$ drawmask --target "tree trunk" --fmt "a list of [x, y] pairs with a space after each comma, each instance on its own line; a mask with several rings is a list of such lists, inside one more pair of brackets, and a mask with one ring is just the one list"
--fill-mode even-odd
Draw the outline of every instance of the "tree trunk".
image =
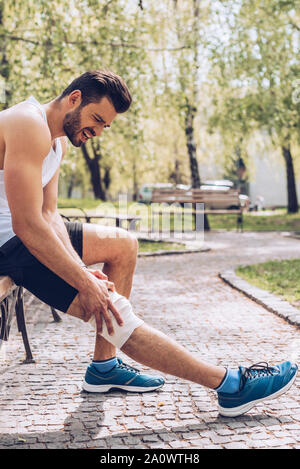
[[104, 190], [103, 190], [101, 177], [100, 166], [101, 153], [98, 148], [96, 151], [93, 147], [94, 158], [90, 158], [86, 145], [82, 143], [81, 149], [87, 165], [90, 172], [90, 178], [95, 198], [97, 199], [106, 200], [106, 195]]
[[298, 212], [298, 204], [296, 188], [294, 168], [293, 161], [290, 149], [290, 144], [282, 146], [282, 153], [285, 161], [286, 167], [287, 182], [288, 202], [288, 213], [294, 213]]
[[[11, 94], [9, 88], [9, 79], [10, 67], [9, 62], [7, 58], [6, 47], [6, 39], [2, 39], [0, 47], [0, 75], [4, 80], [4, 85], [2, 90], [2, 84], [0, 81], [0, 105], [2, 110], [3, 110], [9, 107], [9, 102]], [[0, 0], [0, 27], [4, 28], [4, 2]]]
[[91, 181], [94, 193], [94, 195], [96, 199], [100, 199], [104, 201], [106, 200], [106, 195], [104, 190], [103, 190], [101, 178], [100, 167], [98, 158], [94, 158], [90, 160], [90, 167], [89, 165], [91, 176]]
[[174, 183], [176, 185], [183, 184], [183, 181], [181, 171], [181, 167], [180, 169], [181, 163], [177, 156], [175, 158], [174, 167], [172, 171], [170, 172], [169, 177], [168, 179]]
[[73, 189], [74, 187], [74, 176], [72, 175], [69, 181], [69, 183], [67, 189], [67, 198], [71, 198]]
[[137, 201], [138, 197], [138, 188], [137, 175], [136, 162], [134, 159], [132, 167], [133, 185], [133, 201]]
[[109, 187], [110, 187], [111, 180], [110, 173], [111, 168], [106, 167], [104, 171], [104, 175], [103, 179], [105, 190], [105, 200], [107, 200]]
[[111, 181], [110, 172], [111, 168], [106, 167], [104, 171], [104, 176], [103, 180], [105, 188], [105, 190], [109, 190], [110, 185]]
[[189, 159], [190, 164], [191, 178], [193, 188], [200, 188], [200, 179], [197, 159], [196, 156], [196, 145], [194, 137], [194, 120], [196, 108], [188, 104], [187, 106], [185, 120], [185, 128], [186, 142]]
[[[194, 119], [196, 111], [196, 107], [187, 104], [186, 108], [185, 121], [185, 128], [186, 142], [190, 165], [191, 174], [192, 188], [198, 189], [201, 185], [198, 164], [196, 154], [196, 145], [194, 135]], [[210, 227], [207, 215], [205, 213], [204, 218], [204, 230], [209, 232]]]

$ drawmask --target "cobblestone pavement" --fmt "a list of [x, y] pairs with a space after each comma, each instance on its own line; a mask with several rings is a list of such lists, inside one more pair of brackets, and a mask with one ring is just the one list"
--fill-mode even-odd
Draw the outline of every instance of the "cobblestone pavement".
[[[300, 448], [300, 374], [289, 392], [279, 398], [259, 405], [243, 416], [231, 419], [218, 416], [215, 392], [197, 385], [166, 375], [166, 384], [160, 391], [143, 394], [132, 394], [114, 391], [103, 395], [83, 393], [81, 389], [82, 378], [92, 355], [94, 334], [87, 324], [65, 316], [62, 323], [53, 323], [49, 307], [34, 299], [27, 307], [28, 329], [36, 364], [20, 365], [24, 355], [22, 341], [14, 325], [1, 362], [0, 435], [0, 448], [174, 448]], [[247, 365], [266, 360], [272, 363], [292, 358], [300, 363], [300, 329], [273, 314], [218, 279], [218, 272], [236, 265], [272, 259], [297, 258], [300, 253], [300, 241], [272, 233], [251, 233], [219, 232], [206, 235], [206, 241], [212, 251], [193, 254], [139, 258], [131, 299], [137, 312], [149, 323], [173, 337], [202, 359], [214, 363], [232, 366]]]

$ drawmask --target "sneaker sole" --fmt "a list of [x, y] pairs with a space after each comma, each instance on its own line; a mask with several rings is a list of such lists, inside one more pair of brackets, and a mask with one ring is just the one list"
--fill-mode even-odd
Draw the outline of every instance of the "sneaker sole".
[[116, 384], [112, 385], [94, 385], [88, 384], [85, 380], [82, 387], [84, 391], [96, 393], [104, 393], [109, 391], [112, 389], [120, 389], [129, 392], [148, 392], [156, 390], [160, 388], [164, 385], [164, 383], [158, 386], [150, 387], [133, 386], [119, 385]]
[[240, 406], [231, 408], [224, 408], [219, 405], [219, 413], [221, 416], [230, 417], [235, 417], [243, 414], [247, 412], [256, 405], [261, 402], [269, 399], [273, 399], [278, 397], [288, 391], [293, 384], [297, 376], [298, 368], [295, 374], [291, 380], [282, 388], [278, 391], [270, 395], [263, 398], [252, 401]]

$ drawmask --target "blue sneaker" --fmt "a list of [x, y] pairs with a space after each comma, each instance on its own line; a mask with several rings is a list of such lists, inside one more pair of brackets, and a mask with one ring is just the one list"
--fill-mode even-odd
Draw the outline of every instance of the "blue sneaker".
[[239, 367], [241, 374], [240, 387], [238, 392], [232, 394], [219, 392], [218, 394], [219, 412], [221, 416], [234, 417], [243, 414], [249, 410], [258, 403], [267, 399], [272, 399], [277, 397], [286, 392], [292, 385], [296, 378], [298, 366], [288, 361], [275, 366], [270, 366], [265, 362], [252, 365], [251, 368]]
[[122, 360], [118, 358], [118, 364], [113, 369], [106, 373], [99, 373], [92, 363], [88, 366], [83, 384], [83, 390], [90, 392], [106, 392], [112, 389], [120, 389], [132, 392], [146, 392], [156, 390], [163, 386], [165, 381], [162, 377], [141, 374], [139, 370], [128, 365], [122, 362]]

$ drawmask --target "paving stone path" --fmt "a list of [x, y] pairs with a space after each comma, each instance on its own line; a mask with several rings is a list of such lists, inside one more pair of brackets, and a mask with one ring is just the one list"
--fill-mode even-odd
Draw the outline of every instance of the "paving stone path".
[[[259, 405], [241, 417], [231, 419], [218, 416], [215, 393], [198, 385], [166, 375], [166, 384], [160, 391], [143, 394], [132, 394], [114, 391], [103, 395], [81, 393], [82, 378], [92, 355], [94, 334], [88, 325], [72, 318], [63, 317], [63, 323], [54, 323], [48, 307], [27, 294], [28, 329], [36, 364], [21, 365], [24, 354], [21, 338], [13, 324], [9, 342], [2, 353], [0, 365], [0, 448], [162, 448], [174, 449], [189, 448], [300, 448], [300, 374], [290, 391], [276, 400], [271, 400]], [[207, 234], [205, 240], [211, 251], [202, 253], [156, 257], [139, 258], [131, 299], [137, 312], [150, 324], [173, 337], [202, 359], [214, 363], [232, 366], [245, 365], [267, 360], [272, 363], [288, 359], [300, 361], [300, 330], [267, 310], [223, 282], [218, 276], [219, 272], [240, 264], [254, 263], [270, 259], [299, 258], [300, 244], [298, 240], [271, 233], [254, 233], [216, 232]], [[129, 364], [135, 364], [121, 354]]]

